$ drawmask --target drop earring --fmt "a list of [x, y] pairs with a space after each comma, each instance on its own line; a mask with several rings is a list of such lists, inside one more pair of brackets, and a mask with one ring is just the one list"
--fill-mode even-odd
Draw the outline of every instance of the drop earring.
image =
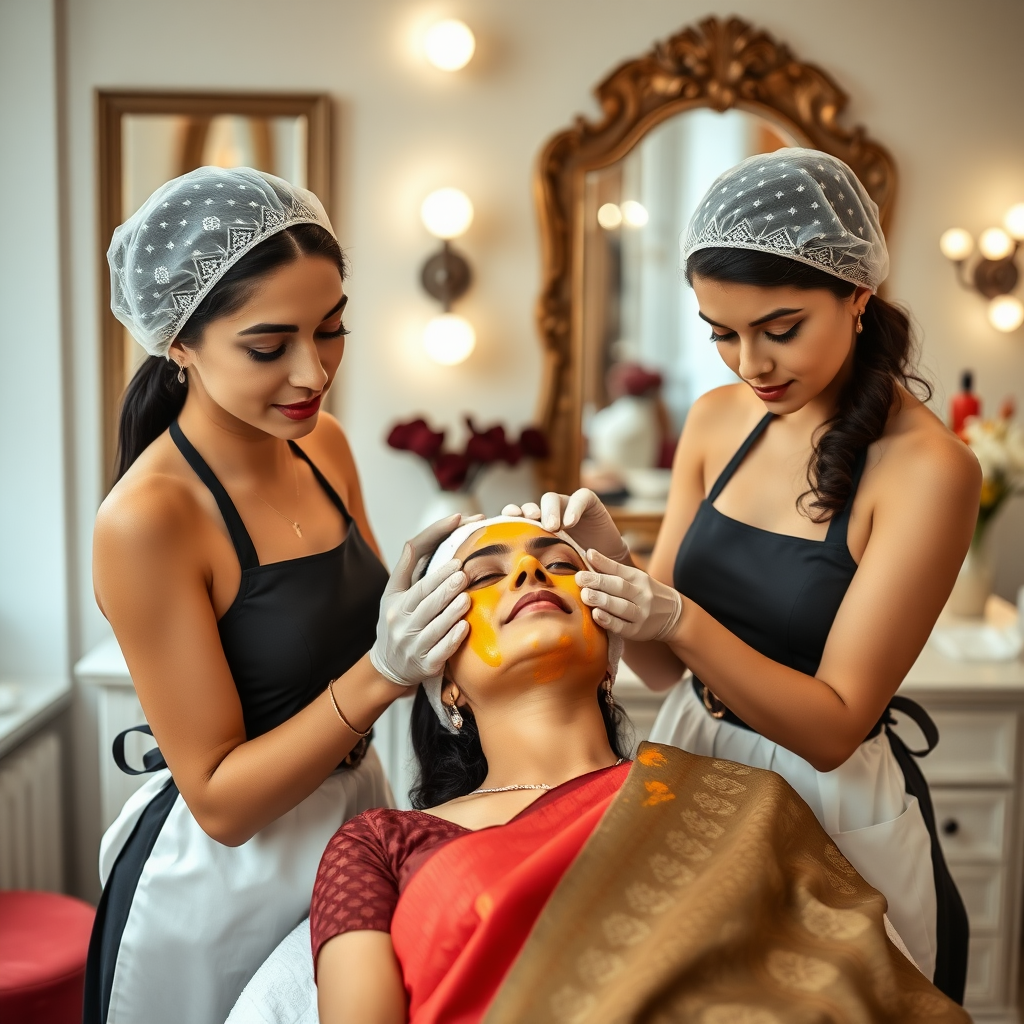
[[184, 364], [179, 364], [179, 367], [177, 375], [177, 380], [179, 384], [185, 384], [186, 380]]
[[464, 724], [464, 720], [460, 712], [456, 703], [457, 699], [453, 692], [451, 695], [451, 702], [447, 707], [448, 716], [454, 729], [461, 730]]
[[858, 312], [857, 317], [855, 328], [855, 333], [860, 334], [863, 332], [862, 313]]
[[614, 710], [616, 707], [616, 703], [612, 689], [612, 682], [610, 674], [606, 674], [604, 681], [603, 679], [602, 687], [604, 691], [606, 701], [610, 709]]

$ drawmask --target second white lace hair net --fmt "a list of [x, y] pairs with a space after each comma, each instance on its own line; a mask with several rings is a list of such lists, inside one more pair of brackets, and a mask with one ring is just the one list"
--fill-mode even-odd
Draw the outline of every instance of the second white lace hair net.
[[689, 256], [697, 250], [712, 248], [740, 248], [760, 251], [806, 263], [850, 283], [876, 291], [889, 272], [889, 258], [876, 204], [848, 165], [834, 156], [815, 150], [793, 147], [750, 157], [718, 177], [702, 199], [680, 239], [680, 252], [683, 269]]
[[[480, 530], [499, 523], [524, 523], [542, 529], [536, 520], [519, 517], [498, 516], [493, 518], [466, 523], [457, 529], [442, 542], [431, 557], [423, 575], [427, 574], [450, 560], [465, 541]], [[443, 675], [422, 681], [422, 686], [439, 721], [448, 732], [457, 733], [442, 702]], [[622, 639], [609, 631], [608, 636], [608, 681], [606, 685], [610, 692], [617, 674], [622, 651]], [[588, 569], [593, 569], [582, 548], [564, 530], [555, 534], [573, 548], [580, 556]]]

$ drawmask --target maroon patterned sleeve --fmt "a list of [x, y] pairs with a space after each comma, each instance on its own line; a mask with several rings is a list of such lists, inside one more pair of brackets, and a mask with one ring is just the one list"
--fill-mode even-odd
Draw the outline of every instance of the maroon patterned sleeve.
[[314, 968], [322, 945], [335, 936], [349, 931], [366, 930], [389, 932], [392, 917], [399, 895], [399, 887], [387, 846], [378, 830], [377, 814], [370, 810], [350, 819], [332, 837], [321, 859], [313, 891], [310, 912], [310, 924]]

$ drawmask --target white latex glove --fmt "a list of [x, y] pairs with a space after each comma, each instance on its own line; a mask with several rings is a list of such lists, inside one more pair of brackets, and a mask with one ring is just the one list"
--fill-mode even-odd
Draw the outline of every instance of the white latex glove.
[[512, 504], [504, 506], [502, 515], [519, 516], [538, 520], [545, 530], [552, 532], [564, 530], [584, 549], [594, 548], [620, 564], [632, 565], [628, 547], [607, 509], [592, 490], [580, 488], [570, 496], [553, 492], [544, 492], [539, 505], [531, 502], [520, 506]]
[[461, 571], [461, 562], [454, 558], [414, 584], [412, 580], [417, 565], [434, 551], [443, 539], [468, 519], [452, 516], [433, 524], [406, 544], [382, 596], [375, 643], [370, 651], [370, 662], [382, 676], [399, 685], [412, 686], [440, 674], [446, 661], [452, 656], [468, 633], [469, 627], [463, 618], [470, 606], [470, 597], [464, 593], [467, 578]]
[[595, 550], [590, 550], [587, 557], [597, 571], [580, 571], [574, 578], [580, 587], [583, 602], [594, 609], [593, 618], [598, 625], [626, 639], [638, 641], [668, 640], [676, 627], [682, 614], [682, 598], [676, 590], [657, 581], [641, 570], [630, 566], [623, 566]]

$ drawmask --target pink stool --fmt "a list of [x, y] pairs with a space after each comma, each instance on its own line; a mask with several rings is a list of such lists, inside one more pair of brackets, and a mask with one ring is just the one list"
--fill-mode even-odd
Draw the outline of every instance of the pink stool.
[[0, 1020], [5, 1024], [80, 1024], [83, 1011], [83, 992], [86, 958], [95, 910], [79, 899], [48, 892], [24, 891], [2, 891], [0, 895]]

